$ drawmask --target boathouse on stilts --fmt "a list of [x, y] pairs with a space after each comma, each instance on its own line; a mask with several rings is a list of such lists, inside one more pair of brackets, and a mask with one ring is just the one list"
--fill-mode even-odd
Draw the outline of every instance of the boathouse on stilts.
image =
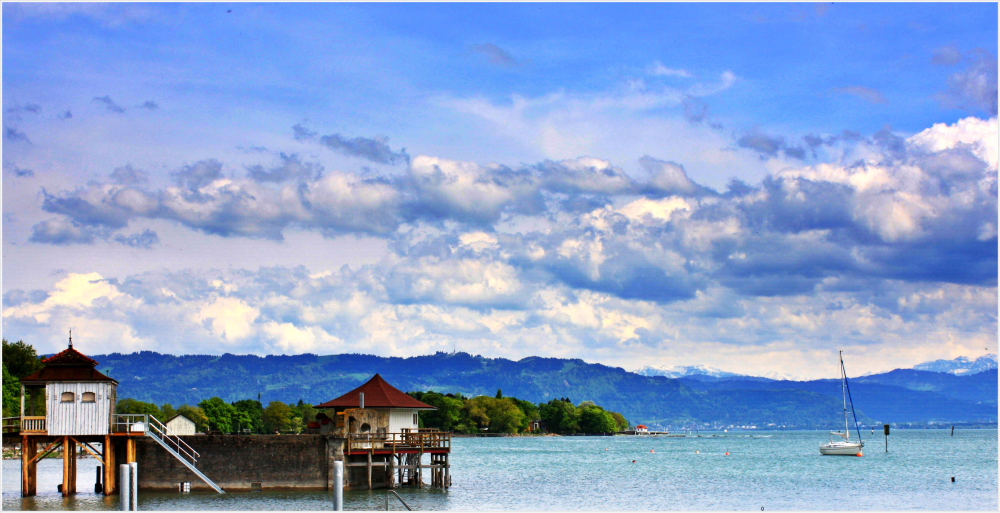
[[[325, 412], [318, 416], [319, 421], [312, 426], [319, 434], [339, 434], [345, 438], [344, 453], [345, 465], [349, 473], [363, 472], [369, 489], [373, 489], [373, 476], [381, 477], [380, 481], [390, 488], [402, 485], [423, 486], [424, 469], [430, 473], [430, 486], [444, 488], [451, 487], [450, 461], [451, 434], [435, 429], [419, 429], [419, 411], [437, 409], [412, 397], [389, 384], [378, 373], [369, 381], [344, 395], [314, 407]], [[429, 464], [424, 463], [424, 455], [429, 456]]]
[[4, 419], [4, 434], [19, 435], [21, 446], [21, 496], [37, 495], [37, 467], [39, 460], [61, 448], [63, 456], [63, 478], [60, 490], [65, 497], [76, 493], [78, 447], [89, 453], [101, 464], [101, 472], [96, 474], [95, 491], [109, 495], [118, 493], [117, 463], [133, 463], [137, 461], [137, 444], [141, 439], [150, 438], [221, 494], [221, 489], [194, 466], [198, 454], [151, 415], [115, 414], [118, 382], [97, 370], [98, 362], [74, 349], [70, 333], [69, 348], [42, 361], [43, 369], [21, 379], [20, 418]]

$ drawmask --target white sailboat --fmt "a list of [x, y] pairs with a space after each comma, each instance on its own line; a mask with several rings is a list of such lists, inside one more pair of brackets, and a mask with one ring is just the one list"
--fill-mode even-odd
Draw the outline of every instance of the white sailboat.
[[[864, 445], [857, 424], [856, 414], [854, 411], [853, 400], [850, 398], [851, 406], [851, 414], [854, 414], [857, 434], [857, 441], [852, 441], [850, 436], [849, 423], [849, 416], [847, 408], [847, 403], [850, 397], [849, 387], [847, 381], [846, 370], [843, 361], [842, 351], [840, 351], [840, 365], [842, 373], [842, 389], [844, 401], [844, 405], [843, 409], [845, 424], [845, 430], [842, 432], [831, 432], [831, 438], [830, 442], [820, 446], [820, 453], [823, 455], [839, 455], [862, 456], [863, 452], [862, 450]], [[832, 436], [841, 436], [843, 440], [834, 441]]]

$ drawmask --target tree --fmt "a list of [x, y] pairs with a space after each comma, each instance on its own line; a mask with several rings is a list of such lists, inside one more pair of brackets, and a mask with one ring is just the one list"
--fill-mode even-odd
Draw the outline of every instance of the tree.
[[495, 396], [496, 399], [502, 399], [503, 397], [502, 389], [499, 389], [498, 387], [498, 389]]
[[622, 431], [627, 430], [630, 424], [628, 420], [620, 413], [616, 412], [610, 412], [612, 416], [615, 420], [617, 425], [616, 431]]
[[540, 406], [540, 416], [547, 424], [549, 431], [556, 433], [576, 433], [580, 431], [579, 421], [580, 413], [574, 405], [566, 400], [560, 399], [556, 399]]
[[6, 364], [2, 364], [2, 409], [4, 417], [20, 416], [20, 384], [18, 378], [9, 373]]
[[[300, 399], [293, 409], [293, 417], [300, 419], [300, 423], [304, 426], [308, 425], [308, 423], [314, 420], [318, 411], [310, 404], [304, 402]], [[296, 432], [302, 431], [300, 429]]]
[[9, 373], [13, 376], [19, 379], [27, 376], [41, 369], [43, 365], [35, 350], [32, 346], [21, 341], [14, 343], [9, 343], [6, 339], [2, 339], [2, 362], [7, 368]]
[[599, 406], [593, 405], [579, 408], [580, 414], [579, 426], [581, 431], [585, 433], [610, 433], [616, 431], [617, 424], [612, 415]]
[[199, 407], [184, 404], [177, 410], [179, 414], [183, 415], [195, 423], [196, 432], [203, 433], [207, 432], [209, 428], [209, 420], [203, 409]]
[[129, 398], [125, 398], [118, 401], [115, 408], [115, 413], [120, 414], [147, 414], [152, 416], [161, 422], [166, 422], [163, 413], [156, 404], [144, 402]]
[[240, 429], [248, 428], [253, 433], [263, 433], [264, 431], [262, 416], [263, 412], [262, 404], [257, 400], [246, 399], [232, 403], [235, 409], [239, 412], [246, 415], [246, 417], [241, 417], [240, 424]]
[[160, 408], [163, 416], [164, 422], [168, 421], [178, 413], [176, 409], [169, 403], [165, 403]]
[[279, 401], [272, 401], [263, 412], [262, 418], [265, 431], [269, 433], [288, 431], [292, 426], [293, 410], [289, 405]]
[[199, 403], [199, 405], [208, 419], [209, 429], [226, 433], [232, 432], [234, 428], [233, 421], [233, 417], [237, 411], [234, 407], [218, 397], [213, 397]]

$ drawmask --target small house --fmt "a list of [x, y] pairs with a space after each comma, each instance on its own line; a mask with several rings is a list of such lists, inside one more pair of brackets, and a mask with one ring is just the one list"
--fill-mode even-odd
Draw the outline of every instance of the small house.
[[[98, 362], [75, 350], [71, 341], [67, 349], [42, 361], [44, 368], [20, 380], [27, 391], [44, 389], [46, 410], [43, 424], [42, 418], [26, 416], [22, 410], [22, 418], [30, 421], [25, 424], [37, 428], [25, 430], [55, 436], [107, 435], [110, 431], [111, 419], [115, 412], [117, 381], [96, 370]], [[33, 425], [29, 419], [38, 419]]]
[[[375, 374], [369, 381], [357, 388], [333, 400], [317, 405], [317, 409], [333, 410], [334, 414], [344, 414], [348, 416], [346, 428], [349, 433], [379, 432], [398, 433], [418, 430], [419, 424], [418, 411], [423, 410], [432, 410], [436, 408], [420, 401], [397, 389], [384, 380], [379, 374]], [[362, 412], [356, 410], [367, 410]]]
[[192, 435], [196, 434], [196, 427], [194, 422], [185, 416], [180, 414], [177, 414], [170, 418], [165, 424], [166, 426], [172, 434], [181, 436], [186, 435]]

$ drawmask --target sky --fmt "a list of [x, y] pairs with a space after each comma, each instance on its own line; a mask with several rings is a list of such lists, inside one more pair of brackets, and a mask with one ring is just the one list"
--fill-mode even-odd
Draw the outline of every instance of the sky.
[[72, 327], [76, 348], [88, 354], [147, 350], [173, 354], [365, 354], [408, 356], [453, 351], [515, 359], [533, 356], [576, 358], [632, 370], [647, 366], [704, 365], [742, 374], [816, 378], [837, 376], [841, 349], [852, 373], [880, 372], [933, 360], [997, 353], [997, 5], [992, 3], [487, 4], [3, 3], [2, 326], [5, 339], [27, 341], [44, 353], [61, 350]]

